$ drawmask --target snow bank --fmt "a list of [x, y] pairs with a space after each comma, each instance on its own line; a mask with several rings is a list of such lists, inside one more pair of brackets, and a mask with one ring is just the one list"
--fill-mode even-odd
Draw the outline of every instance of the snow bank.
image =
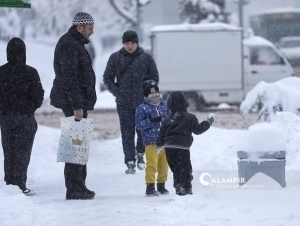
[[263, 81], [259, 82], [254, 88], [247, 93], [245, 100], [241, 103], [240, 108], [242, 115], [246, 117], [250, 111], [257, 111], [258, 108], [261, 107], [259, 114], [259, 120], [264, 121], [271, 121], [274, 116], [276, 111], [292, 112], [298, 115], [300, 115], [300, 78], [296, 77], [288, 77], [273, 83], [267, 83]]
[[286, 141], [285, 139], [283, 130], [279, 127], [266, 123], [258, 123], [250, 127], [245, 136], [240, 142], [238, 146], [238, 150], [248, 152], [246, 153], [265, 152], [270, 152], [285, 151], [286, 147]]

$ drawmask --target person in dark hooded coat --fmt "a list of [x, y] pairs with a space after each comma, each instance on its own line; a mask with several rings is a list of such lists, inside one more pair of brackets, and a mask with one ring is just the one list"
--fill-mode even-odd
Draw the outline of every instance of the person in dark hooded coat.
[[33, 113], [41, 106], [44, 98], [44, 91], [37, 70], [30, 66], [26, 65], [26, 47], [24, 42], [18, 38], [13, 38], [8, 42], [7, 49], [7, 60], [8, 62], [0, 67], [0, 118], [2, 142], [4, 157], [4, 171], [5, 175], [4, 180], [7, 185], [16, 185], [22, 190], [25, 195], [30, 196], [34, 195], [36, 193], [26, 187], [27, 175], [27, 171], [30, 160], [32, 148], [36, 131], [37, 131], [37, 124]]
[[191, 182], [192, 178], [192, 167], [190, 157], [190, 148], [193, 142], [192, 133], [198, 135], [203, 133], [208, 130], [214, 121], [214, 114], [210, 113], [207, 120], [203, 121], [200, 123], [195, 115], [187, 112], [188, 102], [184, 94], [179, 91], [171, 93], [166, 104], [172, 113], [166, 116], [162, 123], [158, 137], [156, 141], [157, 150], [165, 149], [168, 165], [173, 173], [174, 187], [176, 191], [176, 194], [181, 195], [192, 194], [192, 186]]

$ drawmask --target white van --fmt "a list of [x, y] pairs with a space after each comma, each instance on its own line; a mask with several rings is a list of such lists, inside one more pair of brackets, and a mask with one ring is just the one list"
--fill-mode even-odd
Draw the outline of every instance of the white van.
[[286, 58], [272, 43], [261, 37], [255, 36], [243, 40], [244, 60], [244, 65], [245, 91], [246, 93], [254, 87], [258, 82], [262, 81], [269, 82], [273, 82], [281, 79], [286, 77], [293, 76], [293, 70]]

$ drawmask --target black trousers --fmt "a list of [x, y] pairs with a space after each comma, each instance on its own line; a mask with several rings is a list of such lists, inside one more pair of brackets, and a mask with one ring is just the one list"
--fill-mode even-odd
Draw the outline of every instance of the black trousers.
[[[87, 172], [87, 166], [85, 165], [76, 164], [72, 163], [65, 163], [64, 173], [65, 181], [65, 185], [67, 189], [67, 192], [82, 192], [86, 191], [85, 180], [86, 182]], [[63, 109], [63, 114], [64, 112], [65, 117], [70, 117], [74, 115], [74, 111], [71, 109]], [[86, 112], [88, 111], [84, 111], [84, 113], [83, 118], [87, 118], [88, 113]]]
[[167, 161], [170, 168], [173, 173], [173, 186], [175, 187], [180, 186], [184, 188], [185, 189], [190, 189], [191, 187], [191, 181], [192, 167], [190, 157], [190, 151], [188, 150], [173, 148], [167, 148], [165, 149]]
[[[119, 117], [122, 141], [124, 156], [125, 156], [124, 160], [125, 164], [129, 161], [136, 161], [136, 152], [139, 153], [145, 153], [145, 149], [143, 144], [142, 142], [142, 138], [141, 131], [136, 129], [135, 124], [135, 108], [131, 108], [121, 105], [117, 104], [117, 109]], [[135, 144], [135, 132], [137, 135], [137, 141], [135, 146]]]
[[27, 173], [28, 167], [30, 160], [34, 139], [37, 129], [37, 124], [35, 119], [34, 114], [27, 114], [25, 115], [1, 115], [0, 118], [1, 128], [2, 144], [4, 156], [4, 174], [5, 172], [4, 180], [8, 186], [10, 184], [19, 186], [20, 189], [24, 190], [26, 189]]

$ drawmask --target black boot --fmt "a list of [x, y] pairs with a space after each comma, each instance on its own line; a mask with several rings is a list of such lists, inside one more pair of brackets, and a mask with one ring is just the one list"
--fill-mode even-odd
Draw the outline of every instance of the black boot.
[[192, 184], [193, 176], [191, 171], [190, 178], [190, 187], [186, 189], [186, 193], [190, 195], [192, 195], [193, 194], [192, 189]]
[[94, 197], [94, 195], [90, 194], [87, 193], [89, 192], [68, 192], [67, 190], [66, 195], [66, 199], [69, 200], [84, 200], [93, 199]]
[[157, 190], [161, 195], [165, 195], [169, 194], [169, 192], [165, 187], [165, 183], [157, 183]]
[[159, 193], [155, 190], [154, 183], [150, 183], [152, 184], [148, 184], [146, 188], [146, 197], [160, 196], [159, 195]]
[[186, 190], [180, 185], [176, 185], [175, 188], [176, 194], [180, 196], [184, 196], [187, 195]]
[[86, 192], [91, 195], [95, 196], [96, 195], [95, 192], [90, 190], [86, 188]]
[[184, 190], [186, 190], [186, 194], [191, 195], [193, 194], [192, 189], [192, 184], [190, 184], [190, 187], [186, 189]]

